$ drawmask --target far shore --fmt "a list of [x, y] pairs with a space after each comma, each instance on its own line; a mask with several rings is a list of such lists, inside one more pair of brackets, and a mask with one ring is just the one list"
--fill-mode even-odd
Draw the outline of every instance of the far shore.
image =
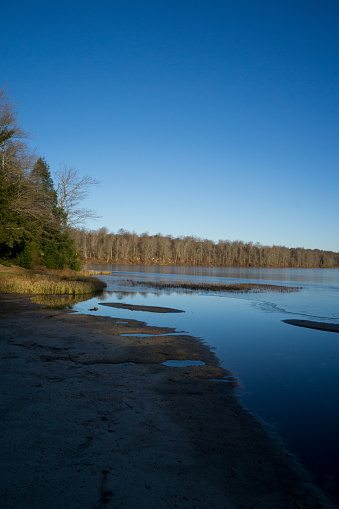
[[181, 262], [170, 260], [163, 261], [159, 260], [148, 261], [134, 260], [107, 261], [106, 257], [104, 260], [80, 257], [81, 264], [84, 266], [91, 267], [97, 265], [126, 266], [166, 267], [190, 267], [194, 268], [203, 267], [230, 268], [245, 268], [268, 269], [300, 269], [304, 268], [309, 269], [338, 269], [339, 267], [338, 262], [331, 264], [309, 264], [273, 263], [269, 264], [249, 263], [237, 264], [239, 263], [222, 264], [218, 263], [214, 264], [206, 261], [199, 263], [193, 263], [188, 260]]
[[[201, 340], [165, 327], [154, 327], [133, 319], [119, 319], [119, 308], [115, 318], [76, 314], [68, 310], [49, 309], [34, 302], [29, 296], [2, 294], [0, 298], [2, 439], [1, 454], [1, 505], [7, 509], [113, 508], [158, 509], [178, 508], [183, 509], [241, 509], [336, 508], [312, 482], [308, 475], [283, 446], [278, 437], [270, 436], [261, 422], [241, 406], [237, 394], [237, 383], [230, 372], [221, 367], [213, 351]], [[187, 359], [205, 364], [180, 367], [164, 365], [165, 361]]]

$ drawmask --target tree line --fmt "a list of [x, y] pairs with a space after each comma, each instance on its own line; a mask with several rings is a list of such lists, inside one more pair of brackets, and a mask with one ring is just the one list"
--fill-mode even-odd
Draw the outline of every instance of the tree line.
[[56, 189], [55, 189], [49, 166], [43, 157], [38, 157], [29, 147], [26, 140], [29, 136], [20, 126], [17, 118], [16, 107], [5, 89], [0, 89], [0, 262], [7, 264], [13, 263], [28, 268], [38, 265], [43, 265], [49, 268], [64, 268], [81, 269], [76, 246], [70, 234], [70, 226], [74, 226], [86, 218], [96, 216], [93, 212], [79, 207], [79, 203], [87, 194], [88, 186], [98, 183], [89, 177], [79, 177], [76, 170], [63, 167], [56, 173]]
[[97, 262], [111, 264], [175, 265], [203, 266], [254, 267], [321, 267], [328, 268], [339, 267], [339, 253], [315, 249], [289, 248], [282, 246], [264, 246], [259, 243], [223, 240], [217, 242], [192, 236], [188, 236], [175, 238], [168, 235], [150, 235], [146, 233], [139, 235], [121, 229], [116, 233], [110, 233], [105, 227], [97, 230], [72, 229], [71, 233], [83, 262], [88, 263]]

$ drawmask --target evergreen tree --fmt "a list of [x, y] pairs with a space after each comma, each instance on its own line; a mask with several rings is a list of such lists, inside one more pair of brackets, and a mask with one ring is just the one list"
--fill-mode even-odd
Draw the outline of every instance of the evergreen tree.
[[62, 268], [66, 265], [74, 269], [80, 268], [77, 258], [75, 246], [66, 228], [66, 213], [57, 205], [57, 195], [53, 185], [49, 167], [44, 158], [36, 159], [26, 144], [15, 138], [23, 136], [23, 132], [18, 125], [14, 107], [3, 89], [0, 93], [0, 155], [1, 159], [0, 174], [0, 260], [7, 260], [30, 269], [35, 264], [43, 264], [50, 268]]

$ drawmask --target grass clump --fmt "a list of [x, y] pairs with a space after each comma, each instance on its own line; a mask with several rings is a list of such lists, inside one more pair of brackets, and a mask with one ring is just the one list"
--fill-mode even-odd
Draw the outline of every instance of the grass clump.
[[153, 282], [147, 281], [146, 283], [141, 281], [128, 280], [132, 286], [145, 286], [160, 289], [181, 289], [197, 291], [211, 291], [218, 292], [222, 291], [231, 292], [238, 292], [243, 293], [254, 292], [254, 293], [271, 291], [272, 292], [287, 293], [300, 291], [303, 287], [293, 287], [269, 284], [253, 283], [237, 283], [233, 284], [213, 283], [202, 282], [198, 283], [191, 283], [183, 281], [173, 281]]
[[36, 294], [37, 295], [79, 295], [95, 293], [101, 291], [107, 286], [106, 283], [97, 278], [78, 273], [71, 271], [42, 271], [19, 269], [10, 271], [0, 272], [0, 293]]

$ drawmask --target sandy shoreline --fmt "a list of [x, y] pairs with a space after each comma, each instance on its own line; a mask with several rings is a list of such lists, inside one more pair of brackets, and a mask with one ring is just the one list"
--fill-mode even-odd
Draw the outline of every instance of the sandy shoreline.
[[[173, 329], [151, 327], [134, 320], [102, 318], [63, 311], [43, 309], [24, 296], [1, 295], [0, 299], [1, 367], [1, 506], [9, 509], [35, 508], [156, 508], [238, 509], [335, 508], [309, 480], [307, 476], [278, 442], [268, 437], [262, 425], [254, 416], [243, 410], [234, 392], [233, 377], [220, 381], [231, 374], [219, 367], [218, 360], [210, 349], [198, 339], [188, 336], [172, 335]], [[169, 359], [187, 359], [205, 361], [204, 366], [170, 367], [160, 364]], [[148, 333], [150, 337], [136, 337]]]

